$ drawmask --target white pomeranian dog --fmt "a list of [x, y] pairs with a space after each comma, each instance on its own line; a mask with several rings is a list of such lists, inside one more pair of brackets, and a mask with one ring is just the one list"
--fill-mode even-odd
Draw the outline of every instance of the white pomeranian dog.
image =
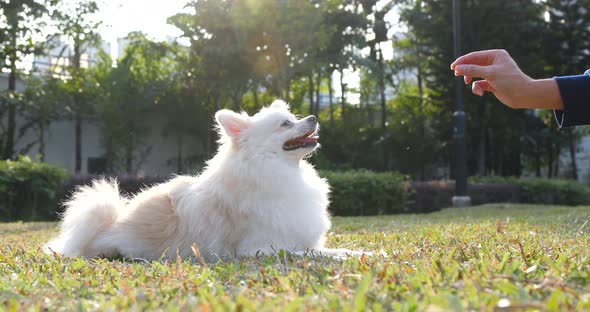
[[324, 249], [325, 236], [331, 225], [328, 207], [329, 185], [304, 158], [318, 147], [318, 121], [313, 115], [299, 120], [292, 114], [285, 102], [278, 100], [251, 117], [244, 113], [240, 114], [227, 110], [218, 111], [216, 115], [220, 136], [220, 146], [217, 154], [208, 162], [205, 170], [198, 176], [179, 176], [165, 183], [146, 189], [129, 199], [121, 196], [116, 181], [99, 180], [88, 186], [79, 188], [66, 203], [59, 235], [44, 246], [46, 253], [54, 252], [68, 256], [94, 257], [99, 256], [110, 257], [119, 256], [149, 260], [180, 257], [187, 258], [198, 253], [209, 261], [261, 254], [272, 254], [280, 250], [299, 253], [312, 251], [331, 256], [359, 255], [363, 253], [342, 249]]

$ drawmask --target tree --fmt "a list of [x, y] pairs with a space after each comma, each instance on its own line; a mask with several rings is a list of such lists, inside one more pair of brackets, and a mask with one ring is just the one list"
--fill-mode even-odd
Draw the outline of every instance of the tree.
[[[172, 162], [176, 164], [176, 173], [181, 174], [197, 166], [202, 166], [209, 155], [208, 146], [211, 134], [210, 117], [213, 113], [206, 104], [198, 99], [202, 89], [206, 91], [205, 85], [207, 78], [203, 73], [199, 60], [192, 60], [193, 55], [184, 47], [172, 46], [175, 60], [172, 65], [173, 69], [164, 80], [160, 95], [156, 104], [156, 110], [164, 116], [166, 121], [163, 135], [176, 138], [177, 153]], [[190, 154], [184, 150], [184, 144], [187, 140], [191, 142], [200, 141], [205, 149], [204, 153], [196, 154]]]
[[[542, 5], [533, 1], [503, 1], [463, 1], [461, 5], [462, 9], [463, 31], [461, 35], [463, 51], [469, 51], [501, 47], [507, 49], [525, 71], [533, 76], [543, 75], [544, 67], [541, 45], [544, 26]], [[453, 59], [451, 1], [420, 0], [418, 1], [405, 1], [401, 14], [402, 21], [409, 27], [409, 31], [420, 40], [415, 43], [421, 45], [420, 51], [428, 51], [428, 56], [422, 62], [424, 70], [423, 74], [425, 85], [430, 91], [431, 105], [437, 106], [440, 114], [436, 116], [435, 126], [442, 142], [451, 142], [454, 84], [448, 67]], [[481, 98], [470, 95], [468, 88], [463, 88], [467, 119], [468, 173], [520, 175], [522, 150], [520, 139], [528, 129], [516, 125], [524, 125], [525, 112], [511, 110], [497, 104], [497, 100], [489, 94]], [[449, 163], [447, 156], [452, 151], [448, 150], [442, 154]]]
[[82, 119], [84, 114], [89, 112], [92, 99], [92, 88], [82, 88], [87, 81], [87, 71], [82, 65], [82, 58], [87, 49], [97, 46], [100, 41], [100, 36], [95, 29], [102, 23], [99, 21], [94, 21], [92, 15], [98, 11], [98, 7], [95, 1], [84, 1], [76, 3], [74, 8], [65, 3], [54, 13], [54, 17], [57, 21], [57, 27], [59, 31], [59, 35], [65, 43], [71, 45], [70, 64], [68, 71], [70, 76], [68, 81], [69, 109], [75, 122], [75, 173], [81, 172], [82, 158]]
[[371, 26], [373, 38], [367, 42], [370, 49], [369, 59], [374, 64], [373, 68], [373, 72], [378, 75], [380, 101], [381, 109], [381, 126], [384, 130], [386, 127], [387, 113], [385, 91], [386, 72], [381, 44], [386, 41], [388, 41], [387, 32], [388, 34], [388, 26], [384, 16], [394, 7], [394, 2], [390, 1], [384, 4], [381, 9], [377, 9], [377, 0], [363, 0], [361, 2], [363, 10], [367, 15], [372, 14], [374, 18]]
[[[590, 43], [588, 39], [590, 36], [590, 16], [587, 11], [590, 6], [590, 0], [571, 1], [561, 0], [547, 0], [545, 4], [549, 19], [548, 20], [546, 35], [544, 38], [544, 45], [546, 53], [545, 58], [549, 66], [549, 71], [552, 76], [561, 76], [579, 74], [585, 71], [590, 63]], [[578, 179], [576, 157], [576, 143], [579, 138], [586, 133], [585, 129], [579, 128], [572, 129], [563, 129], [566, 133], [570, 158], [571, 170], [571, 178]]]
[[[157, 105], [173, 93], [171, 89], [175, 85], [171, 82], [173, 71], [177, 68], [175, 59], [176, 51], [174, 46], [164, 42], [155, 42], [148, 39], [141, 33], [131, 33], [126, 38], [129, 42], [124, 54], [117, 62], [117, 67], [112, 68], [112, 61], [109, 56], [103, 53], [98, 62], [90, 71], [90, 79], [98, 88], [96, 111], [102, 123], [103, 142], [105, 146], [107, 162], [107, 170], [114, 172], [120, 168], [129, 174], [134, 174], [141, 163], [149, 153], [151, 147], [147, 145], [144, 139], [150, 128], [150, 124], [144, 120], [148, 113], [157, 111]], [[166, 102], [161, 105], [170, 104]]]
[[247, 54], [244, 44], [233, 19], [233, 9], [234, 1], [193, 1], [186, 5], [192, 9], [194, 13], [181, 13], [169, 18], [169, 22], [180, 29], [183, 33], [183, 37], [188, 38], [190, 42], [191, 53], [195, 55], [194, 60], [198, 59], [205, 73], [207, 73], [212, 104], [216, 110], [220, 108], [223, 94], [227, 95], [233, 102], [234, 109], [239, 109], [242, 94], [246, 91], [250, 74], [249, 65], [245, 60]]
[[61, 118], [63, 109], [63, 92], [65, 82], [60, 79], [52, 77], [46, 77], [41, 79], [32, 75], [27, 82], [27, 86], [23, 93], [22, 109], [20, 111], [25, 123], [20, 129], [21, 133], [31, 128], [35, 130], [36, 139], [33, 143], [38, 145], [37, 153], [41, 162], [45, 160], [45, 149], [46, 145], [45, 140], [46, 131], [52, 122]]
[[[420, 39], [413, 34], [409, 33], [405, 38], [398, 38], [394, 44], [394, 48], [397, 52], [395, 57], [388, 64], [392, 70], [391, 81], [392, 86], [407, 84], [403, 79], [409, 75], [415, 76], [416, 92], [411, 98], [417, 101], [417, 108], [419, 113], [411, 123], [415, 123], [418, 130], [416, 140], [421, 143], [415, 148], [416, 154], [415, 160], [420, 164], [420, 177], [423, 181], [427, 175], [426, 170], [427, 163], [425, 159], [429, 155], [425, 150], [429, 145], [426, 139], [431, 128], [427, 126], [434, 119], [433, 108], [430, 104], [427, 91], [425, 89], [423, 72], [425, 71], [424, 64], [425, 54], [422, 50], [423, 46]], [[398, 96], [400, 103], [406, 103], [404, 96], [408, 97], [405, 92], [401, 92]], [[400, 113], [398, 110], [394, 108], [397, 117]], [[484, 166], [480, 162], [478, 165]], [[397, 79], [401, 81], [393, 81]]]
[[[241, 109], [245, 94], [250, 93], [255, 103], [269, 94], [286, 99], [297, 112], [300, 108], [302, 99], [293, 95], [292, 84], [299, 78], [312, 72], [318, 49], [326, 44], [326, 37], [320, 26], [322, 19], [322, 12], [317, 4], [307, 1], [276, 1], [272, 0], [256, 1], [234, 0], [232, 1], [192, 1], [187, 6], [192, 12], [178, 14], [170, 18], [168, 22], [179, 28], [190, 43], [189, 57], [190, 63], [184, 65], [198, 70], [202, 74], [192, 77], [193, 94], [197, 93], [210, 117], [214, 111], [226, 106], [231, 106], [234, 110]], [[203, 80], [197, 83], [197, 77]], [[214, 139], [211, 135], [210, 143]]]
[[0, 28], [0, 69], [7, 68], [9, 72], [7, 96], [3, 96], [4, 99], [12, 99], [4, 102], [0, 109], [0, 119], [6, 112], [7, 116], [6, 126], [3, 129], [2, 138], [0, 139], [2, 154], [3, 158], [14, 158], [14, 151], [16, 127], [16, 114], [18, 102], [13, 100], [20, 95], [15, 95], [16, 89], [16, 83], [18, 72], [18, 63], [31, 54], [40, 52], [42, 48], [41, 44], [35, 42], [34, 38], [42, 34], [42, 31], [45, 24], [41, 19], [48, 14], [48, 6], [53, 5], [55, 1], [31, 0], [2, 0], [0, 3]]
[[[359, 6], [358, 1], [340, 0], [323, 1], [323, 17], [322, 28], [331, 30], [328, 42], [321, 58], [326, 65], [327, 71], [331, 77], [335, 70], [339, 71], [341, 95], [340, 100], [340, 111], [342, 117], [345, 117], [346, 91], [346, 87], [343, 81], [344, 74], [344, 70], [351, 66], [355, 66], [359, 60], [358, 51], [362, 49], [366, 44], [366, 36], [368, 20], [366, 15], [359, 12]], [[334, 109], [330, 107], [330, 120], [334, 120]], [[330, 81], [329, 86], [331, 91], [332, 84]]]
[[402, 82], [396, 97], [388, 102], [388, 109], [394, 112], [388, 120], [388, 132], [394, 153], [394, 169], [412, 176], [416, 179], [424, 180], [428, 178], [438, 178], [434, 170], [440, 163], [438, 156], [445, 143], [438, 141], [436, 129], [433, 127], [438, 108], [431, 105], [425, 91], [413, 82]]
[[[251, 68], [255, 63], [247, 61], [256, 50], [254, 44], [247, 40], [254, 40], [255, 36], [250, 34], [251, 27], [237, 27], [233, 14], [246, 14], [248, 11], [234, 10], [235, 1], [191, 1], [186, 6], [193, 11], [189, 13], [179, 13], [169, 18], [168, 22], [181, 30], [184, 38], [188, 39], [190, 44], [188, 55], [183, 62], [184, 66], [191, 70], [191, 83], [185, 86], [192, 89], [183, 91], [191, 94], [195, 97], [194, 105], [204, 105], [204, 111], [209, 112], [208, 128], [212, 128], [212, 117], [213, 112], [225, 106], [224, 102], [231, 100], [233, 108], [238, 111], [241, 107], [243, 94], [253, 85], [256, 89], [261, 76], [253, 74]], [[205, 145], [206, 153], [210, 154], [215, 141], [215, 137], [211, 131]]]

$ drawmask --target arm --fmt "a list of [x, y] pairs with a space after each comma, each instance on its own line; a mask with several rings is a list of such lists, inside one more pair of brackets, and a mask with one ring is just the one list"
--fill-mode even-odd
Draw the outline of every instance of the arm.
[[[517, 64], [505, 50], [489, 50], [470, 53], [459, 58], [451, 65], [451, 69], [455, 71], [455, 75], [463, 75], [466, 84], [473, 82], [472, 87], [472, 92], [477, 95], [482, 96], [486, 91], [492, 93], [504, 104], [512, 108], [519, 109], [562, 109], [563, 105], [558, 86], [554, 79], [544, 79], [536, 80], [529, 77], [521, 71]], [[482, 78], [483, 80], [473, 81], [473, 77]]]
[[515, 100], [518, 104], [513, 108], [528, 109], [548, 109], [559, 110], [563, 108], [563, 104], [558, 85], [555, 79], [539, 79], [537, 80], [532, 80], [521, 88], [522, 89], [515, 94]]
[[[459, 58], [451, 65], [451, 69], [455, 71], [455, 75], [463, 75], [466, 84], [472, 83], [472, 93], [481, 96], [487, 91], [492, 93], [503, 103], [512, 108], [541, 109], [553, 109], [558, 123], [560, 127], [567, 127], [585, 124], [590, 124], [590, 70], [583, 75], [575, 76], [557, 77], [553, 79], [546, 79], [534, 80], [523, 73], [515, 62], [505, 50], [489, 50], [470, 53]], [[473, 81], [474, 77], [483, 78], [483, 80]]]
[[557, 85], [562, 99], [563, 99], [563, 107], [554, 111], [555, 117], [560, 128], [561, 127], [570, 127], [580, 125], [590, 124], [590, 69], [584, 75], [557, 77], [555, 79]]

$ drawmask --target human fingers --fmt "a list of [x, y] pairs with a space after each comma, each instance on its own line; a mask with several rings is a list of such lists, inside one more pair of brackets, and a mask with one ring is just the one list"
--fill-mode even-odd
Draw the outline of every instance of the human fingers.
[[492, 92], [492, 93], [495, 91], [492, 85], [486, 80], [479, 80], [472, 83], [472, 92], [477, 95], [482, 96], [484, 96], [483, 95], [485, 91]]
[[470, 84], [472, 81], [472, 77], [468, 76], [464, 76], [464, 80], [465, 84]]
[[471, 78], [483, 78], [485, 79], [489, 77], [492, 73], [491, 66], [487, 66], [473, 65], [461, 64], [463, 65], [457, 65], [454, 70], [455, 70], [455, 75], [458, 75], [467, 76]]
[[488, 65], [492, 64], [496, 56], [497, 50], [486, 50], [473, 52], [462, 56], [456, 59], [450, 66], [452, 70], [455, 70], [456, 66], [462, 64]]

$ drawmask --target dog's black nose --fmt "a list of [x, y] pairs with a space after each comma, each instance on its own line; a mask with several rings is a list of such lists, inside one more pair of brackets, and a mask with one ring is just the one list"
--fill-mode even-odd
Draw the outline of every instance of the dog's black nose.
[[308, 121], [308, 122], [313, 123], [317, 122], [317, 118], [313, 115], [311, 115], [307, 117]]

